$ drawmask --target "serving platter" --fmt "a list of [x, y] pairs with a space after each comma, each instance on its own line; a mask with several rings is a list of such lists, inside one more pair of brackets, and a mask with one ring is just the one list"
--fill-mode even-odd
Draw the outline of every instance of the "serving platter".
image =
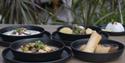
[[7, 48], [2, 52], [2, 56], [4, 60], [4, 63], [64, 63], [69, 59], [71, 58], [72, 54], [71, 55], [71, 50], [70, 50], [67, 48], [66, 47], [62, 54], [62, 57], [60, 59], [51, 61], [41, 62], [25, 62], [17, 60], [15, 60], [13, 55], [9, 48]]
[[[8, 47], [11, 43], [12, 43], [14, 42], [4, 41], [0, 36], [0, 46]], [[50, 39], [50, 33], [46, 31], [45, 31], [42, 37], [40, 38], [46, 39]]]
[[[125, 31], [123, 32], [113, 32], [103, 31], [101, 32], [106, 32], [107, 33], [111, 36], [124, 36], [125, 35]], [[99, 26], [101, 29], [103, 29], [107, 26], [106, 25], [103, 25]], [[123, 25], [124, 27], [125, 29], [125, 25]]]

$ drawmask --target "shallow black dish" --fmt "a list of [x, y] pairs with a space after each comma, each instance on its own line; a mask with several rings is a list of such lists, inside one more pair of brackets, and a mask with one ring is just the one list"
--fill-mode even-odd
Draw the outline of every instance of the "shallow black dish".
[[[69, 41], [64, 39], [60, 36], [59, 32], [54, 32], [52, 35], [52, 39], [58, 41], [63, 42], [65, 45], [70, 46], [73, 41]], [[102, 34], [103, 39], [107, 39], [108, 38], [108, 34], [104, 32], [100, 32], [101, 36]], [[82, 35], [80, 38], [79, 36], [79, 39], [83, 39]], [[77, 40], [76, 38], [78, 37], [75, 37], [71, 39], [76, 39]], [[67, 38], [68, 40], [68, 37]], [[74, 41], [75, 41], [76, 40], [74, 40]]]
[[10, 42], [3, 41], [0, 37], [0, 46], [7, 47], [12, 43]]
[[[24, 39], [16, 41], [9, 46], [9, 47], [13, 54], [15, 58], [15, 59], [23, 61], [28, 61], [32, 62], [41, 61], [49, 61], [56, 60], [60, 58], [61, 58], [62, 51], [64, 50], [64, 44], [60, 42], [56, 41], [49, 39], [51, 40], [47, 40], [42, 38], [31, 38], [29, 39]], [[58, 50], [52, 52], [46, 53], [25, 53], [17, 50], [20, 46], [24, 44], [29, 43], [36, 41], [39, 40], [40, 40], [48, 45], [53, 46], [59, 48]]]
[[[10, 42], [6, 41], [4, 41], [1, 37], [0, 39], [0, 46], [8, 47], [11, 43], [14, 43], [12, 42], [8, 41]], [[50, 33], [46, 31], [45, 31], [42, 37], [40, 38], [49, 39], [50, 39]]]
[[[113, 32], [103, 31], [101, 32], [105, 32], [112, 36], [121, 36], [125, 35], [125, 31], [123, 32]], [[105, 29], [106, 25], [101, 25], [101, 27], [100, 25], [101, 29]], [[123, 25], [124, 27], [125, 29], [125, 25]]]
[[[44, 32], [45, 32], [43, 28], [37, 26], [25, 25], [20, 25], [16, 26], [11, 26], [0, 29], [0, 35], [3, 40], [8, 42], [12, 42], [18, 40], [26, 38], [33, 38], [42, 37]], [[22, 27], [29, 29], [27, 30], [33, 30], [41, 32], [38, 34], [25, 36], [16, 36], [6, 35], [2, 33], [15, 29], [19, 28]]]
[[53, 40], [62, 42], [67, 46], [71, 46], [69, 45], [73, 42], [71, 41], [62, 40], [58, 33], [59, 32], [55, 32], [52, 34], [52, 38]]
[[[89, 38], [91, 36], [89, 35], [79, 35], [71, 34], [67, 34], [59, 32], [59, 30], [63, 28], [64, 27], [70, 27], [72, 30], [72, 26], [62, 26], [58, 28], [56, 32], [58, 32], [58, 33], [60, 36], [62, 40], [71, 41], [73, 41], [84, 38]], [[92, 28], [90, 29], [95, 30], [99, 33], [102, 33], [100, 28], [96, 26], [89, 26], [85, 28]]]
[[9, 48], [8, 48], [6, 49], [2, 52], [2, 56], [4, 60], [4, 63], [64, 63], [69, 59], [70, 59], [72, 55], [71, 56], [71, 51], [67, 48], [65, 48], [65, 49], [61, 55], [61, 58], [56, 60], [44, 62], [25, 62], [14, 59], [14, 55], [12, 54], [12, 50], [11, 52]]
[[78, 40], [72, 43], [71, 47], [75, 57], [81, 60], [92, 62], [101, 62], [99, 63], [103, 62], [112, 61], [118, 59], [120, 57], [124, 50], [124, 45], [119, 42], [111, 40], [102, 40], [101, 43], [104, 44], [114, 44], [119, 46], [118, 50], [116, 52], [108, 53], [99, 53], [101, 54], [97, 53], [93, 53], [83, 52], [77, 49], [81, 46], [81, 45], [86, 43], [88, 40], [89, 39], [82, 39]]

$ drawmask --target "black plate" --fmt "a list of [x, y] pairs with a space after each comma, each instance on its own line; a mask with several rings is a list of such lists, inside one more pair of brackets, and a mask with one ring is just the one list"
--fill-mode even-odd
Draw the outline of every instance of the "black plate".
[[[113, 32], [103, 31], [101, 32], [106, 32], [107, 33], [111, 36], [121, 36], [125, 35], [125, 31], [123, 32]], [[102, 30], [103, 29], [107, 26], [105, 25], [102, 25], [100, 26]], [[125, 29], [125, 25], [123, 25], [124, 27]]]
[[5, 41], [3, 41], [2, 38], [0, 38], [0, 46], [7, 47], [12, 43]]
[[[12, 42], [10, 42], [4, 41], [1, 37], [0, 40], [0, 46], [8, 47]], [[50, 33], [46, 31], [45, 31], [43, 36], [41, 37], [45, 39], [50, 39]]]
[[[74, 41], [70, 41], [64, 40], [62, 39], [58, 32], [54, 32], [52, 35], [52, 39], [55, 40], [59, 41], [64, 42], [65, 45], [70, 46], [70, 44]], [[99, 32], [102, 34], [103, 38], [103, 39], [107, 39], [108, 38], [108, 34], [104, 32]], [[82, 38], [81, 37], [81, 39], [82, 39]]]
[[[8, 48], [6, 49], [2, 52], [2, 56], [4, 60], [4, 63], [64, 63], [69, 59], [70, 59], [72, 55], [70, 50], [67, 48], [66, 47], [62, 54], [62, 58], [57, 60], [45, 62], [25, 62], [19, 61], [14, 59], [13, 55], [9, 48]], [[44, 57], [43, 56], [43, 58], [44, 58]]]
[[52, 35], [52, 39], [58, 41], [62, 42], [67, 46], [71, 46], [69, 45], [73, 42], [71, 41], [62, 40], [58, 33], [59, 32], [54, 32]]

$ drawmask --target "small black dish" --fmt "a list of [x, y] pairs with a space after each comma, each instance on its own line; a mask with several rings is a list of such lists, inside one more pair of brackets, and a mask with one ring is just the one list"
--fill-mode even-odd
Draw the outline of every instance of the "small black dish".
[[121, 43], [116, 41], [110, 40], [102, 40], [101, 43], [104, 44], [113, 44], [118, 46], [119, 47], [117, 51], [110, 53], [93, 53], [83, 52], [79, 50], [79, 47], [82, 45], [87, 43], [88, 39], [79, 39], [81, 40], [74, 41], [71, 45], [72, 50], [74, 54], [75, 58], [85, 61], [92, 62], [99, 62], [99, 63], [103, 62], [112, 61], [118, 59], [120, 57], [124, 50], [124, 45]]
[[[68, 27], [72, 29], [72, 26], [62, 26], [58, 28], [56, 32], [58, 32], [58, 33], [60, 36], [62, 40], [69, 41], [73, 41], [84, 38], [89, 38], [91, 36], [89, 35], [79, 35], [71, 34], [67, 34], [59, 32], [59, 30], [63, 28], [64, 27]], [[102, 33], [100, 28], [96, 26], [89, 26], [85, 28], [92, 28], [90, 29], [95, 30], [99, 33]]]
[[[63, 42], [66, 46], [70, 46], [73, 41], [71, 41], [66, 40], [61, 37], [59, 33], [60, 32], [53, 32], [52, 37], [52, 39], [58, 41]], [[103, 39], [108, 39], [108, 34], [104, 32], [100, 32], [101, 36], [102, 34]], [[77, 40], [79, 40], [75, 38], [79, 38], [78, 37], [74, 37], [74, 38], [71, 39], [76, 39], [74, 41]], [[81, 39], [83, 39], [83, 37], [79, 37], [80, 40]], [[67, 38], [68, 40], [68, 37]]]
[[[8, 43], [8, 41], [4, 41], [0, 36], [0, 46], [7, 47], [12, 43], [14, 43], [9, 41]], [[48, 32], [46, 30], [41, 38], [48, 39], [50, 39], [50, 35], [52, 35]]]
[[[70, 59], [72, 55], [71, 56], [71, 52], [68, 48], [64, 48], [66, 49], [62, 52], [61, 57], [61, 58], [56, 60], [43, 62], [25, 62], [18, 60], [14, 59], [14, 55], [12, 54], [12, 50], [11, 52], [9, 48], [8, 48], [6, 49], [2, 52], [2, 56], [4, 60], [4, 63], [64, 63], [69, 59]], [[25, 57], [24, 56], [24, 58], [25, 58]], [[44, 58], [44, 57], [43, 56], [43, 58]]]
[[[42, 37], [44, 32], [45, 32], [43, 28], [41, 27], [28, 25], [20, 25], [16, 26], [11, 26], [0, 29], [0, 35], [3, 40], [8, 42], [12, 42], [18, 40], [26, 38], [33, 38]], [[28, 29], [29, 30], [33, 30], [41, 32], [38, 34], [25, 36], [18, 36], [6, 35], [2, 33], [4, 33], [18, 28], [22, 28], [21, 27]]]
[[3, 41], [0, 37], [0, 46], [7, 47], [12, 43], [10, 42]]
[[62, 40], [59, 34], [57, 33], [59, 32], [53, 32], [52, 34], [52, 38], [53, 40], [63, 42], [66, 46], [70, 46], [70, 44], [74, 41], [70, 41]]
[[[107, 33], [111, 36], [121, 36], [125, 35], [125, 31], [123, 32], [114, 32], [102, 31], [103, 32]], [[100, 27], [101, 29], [105, 29], [106, 25], [101, 25]], [[123, 25], [124, 27], [125, 29], [125, 25]]]
[[[56, 60], [60, 58], [61, 58], [62, 51], [63, 51], [65, 46], [64, 45], [63, 43], [55, 41], [50, 39], [51, 40], [47, 40], [42, 38], [30, 38], [28, 39], [24, 39], [13, 42], [9, 47], [13, 54], [15, 58], [15, 59], [23, 61], [28, 61], [32, 62], [41, 61], [49, 61]], [[35, 41], [36, 41], [39, 40], [51, 46], [53, 46], [59, 48], [58, 50], [52, 52], [46, 53], [25, 53], [17, 50], [20, 46], [27, 43], [31, 43]]]

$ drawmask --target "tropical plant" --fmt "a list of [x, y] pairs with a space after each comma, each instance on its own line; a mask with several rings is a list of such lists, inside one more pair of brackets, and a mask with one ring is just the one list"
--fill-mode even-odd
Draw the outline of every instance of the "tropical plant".
[[[35, 24], [48, 24], [49, 19], [52, 19], [50, 24], [65, 24], [69, 23], [74, 24], [84, 24], [84, 26], [92, 25], [105, 24], [109, 22], [116, 21], [118, 21], [125, 24], [125, 0], [72, 0], [72, 7], [70, 8], [64, 5], [60, 6], [68, 9], [72, 12], [73, 20], [72, 22], [68, 22], [68, 20], [66, 21], [60, 20], [54, 12], [57, 10], [61, 3], [57, 3], [62, 0], [0, 0], [0, 14], [2, 15], [2, 19], [1, 19], [0, 23], [15, 24], [13, 23], [26, 24], [30, 24], [28, 23]], [[51, 1], [47, 4], [51, 7], [46, 6], [43, 8], [41, 3], [43, 3], [43, 1]], [[55, 9], [52, 9], [53, 8]]]
[[124, 3], [123, 0], [78, 0], [80, 1], [76, 0], [73, 0], [73, 6], [71, 10], [74, 16], [74, 20], [73, 23], [82, 24], [86, 25], [84, 26], [88, 25], [92, 25], [103, 24], [113, 21], [118, 21], [122, 23], [124, 23], [123, 14], [123, 9], [124, 11], [123, 7], [125, 6], [123, 3]]
[[[44, 19], [47, 18], [48, 17], [43, 16], [41, 17], [41, 14], [46, 12], [41, 6], [37, 4], [36, 0], [0, 0], [0, 10], [2, 17], [0, 23], [15, 24], [15, 23], [22, 24], [32, 24], [33, 23], [35, 24], [46, 23], [44, 22], [48, 19]], [[43, 19], [42, 20], [43, 17], [45, 18]], [[44, 21], [40, 21], [43, 20], [44, 20]]]

